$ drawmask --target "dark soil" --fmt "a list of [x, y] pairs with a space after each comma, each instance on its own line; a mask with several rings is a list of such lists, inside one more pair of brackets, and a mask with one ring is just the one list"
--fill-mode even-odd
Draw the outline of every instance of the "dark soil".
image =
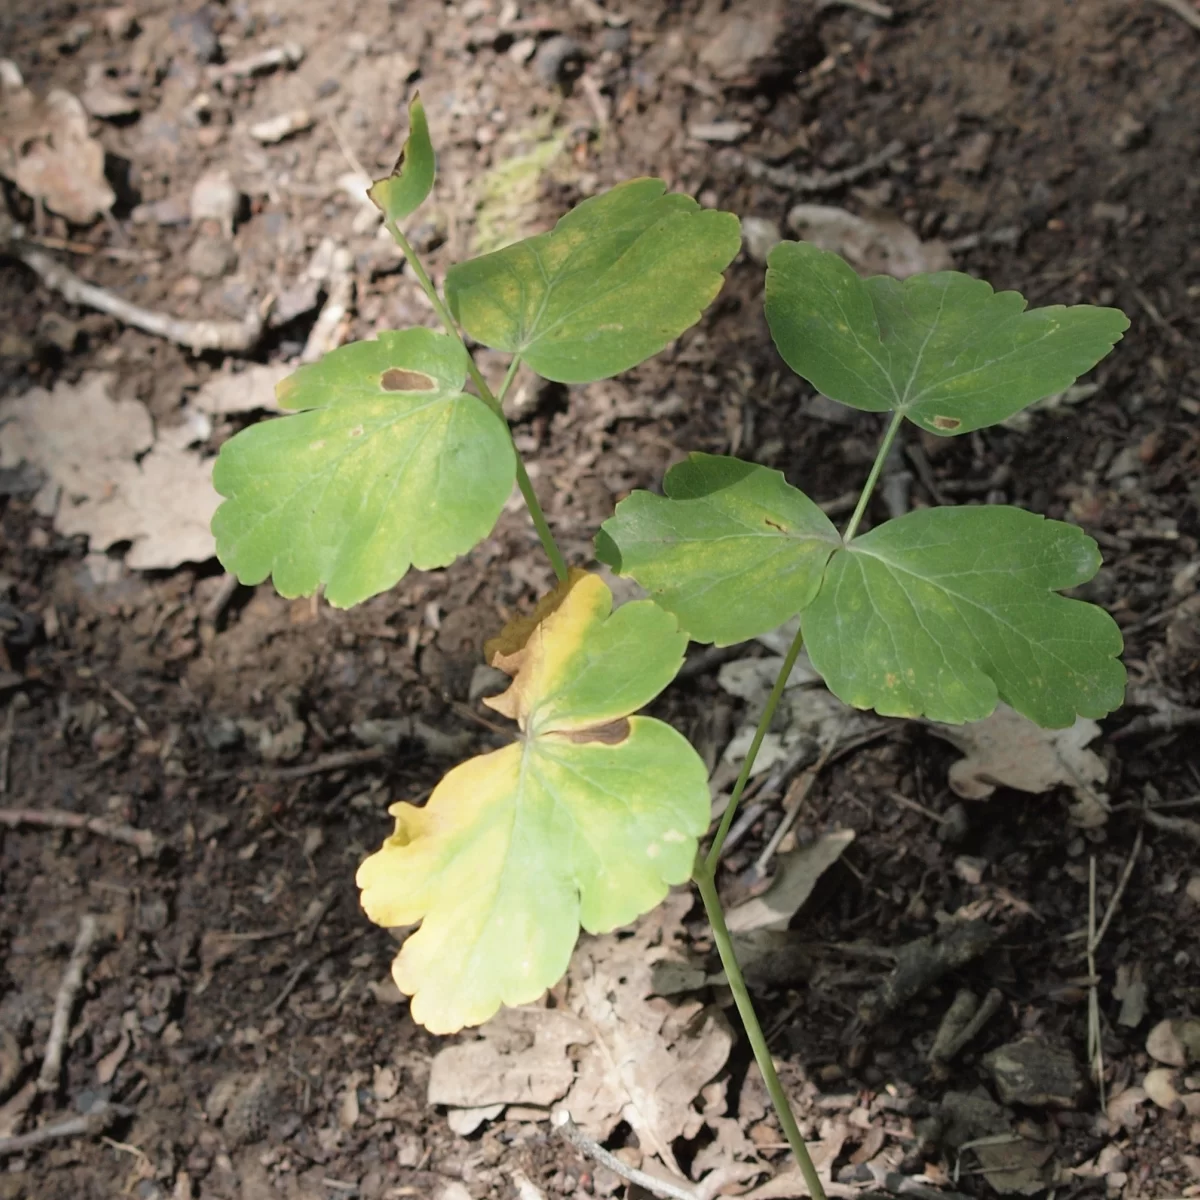
[[[809, 1133], [847, 1097], [901, 1133], [903, 1167], [970, 1196], [992, 1194], [985, 1178], [929, 1123], [946, 1096], [985, 1084], [984, 1053], [1031, 1030], [1067, 1048], [1087, 1074], [1089, 864], [1094, 863], [1099, 920], [1144, 835], [1095, 961], [1108, 1093], [1143, 1078], [1146, 1034], [1161, 1019], [1200, 1012], [1200, 902], [1196, 844], [1142, 822], [1142, 805], [1180, 805], [1200, 793], [1194, 725], [1148, 722], [1153, 703], [1200, 706], [1195, 566], [1200, 542], [1200, 213], [1198, 32], [1151, 0], [900, 2], [890, 23], [851, 7], [801, 6], [779, 25], [780, 52], [732, 79], [716, 79], [700, 57], [729, 18], [713, 0], [632, 9], [627, 28], [590, 24], [587, 5], [523, 4], [514, 33], [500, 4], [260, 2], [175, 6], [138, 2], [138, 36], [114, 42], [99, 4], [12, 5], [0, 17], [0, 39], [34, 90], [81, 89], [92, 63], [134, 73], [140, 86], [138, 119], [99, 127], [114, 173], [129, 175], [112, 223], [72, 230], [49, 217], [45, 236], [149, 252], [145, 261], [76, 254], [72, 269], [142, 305], [194, 316], [234, 317], [299, 277], [322, 235], [353, 250], [359, 302], [346, 338], [430, 318], [414, 284], [332, 181], [349, 169], [339, 136], [369, 172], [390, 167], [403, 134], [406, 97], [419, 81], [441, 151], [434, 273], [469, 251], [478, 177], [522, 144], [507, 136], [554, 112], [569, 149], [522, 219], [541, 229], [585, 193], [649, 172], [711, 204], [780, 222], [798, 200], [888, 211], [958, 248], [954, 264], [1042, 304], [1117, 304], [1133, 323], [1085, 402], [1035, 414], [1031, 426], [910, 444], [927, 469], [913, 483], [917, 503], [985, 496], [1077, 522], [1101, 543], [1107, 565], [1086, 592], [1124, 627], [1133, 703], [1103, 724], [1111, 818], [1091, 830], [1068, 825], [1069, 794], [996, 793], [948, 837], [950, 748], [913, 723], [834, 761], [814, 783], [797, 834], [851, 827], [858, 837], [795, 923], [797, 939], [816, 947], [806, 976], [764, 985], [757, 998], [775, 1049], [804, 1093]], [[155, 576], [107, 569], [18, 495], [1, 500], [6, 805], [85, 814], [155, 832], [164, 847], [156, 856], [90, 833], [0, 827], [0, 1135], [76, 1112], [107, 1098], [129, 1110], [104, 1136], [65, 1141], [0, 1161], [0, 1198], [379, 1197], [516, 1195], [514, 1165], [553, 1198], [617, 1189], [539, 1123], [503, 1119], [465, 1140], [423, 1098], [435, 1038], [414, 1025], [387, 975], [395, 943], [359, 911], [353, 869], [387, 832], [386, 804], [425, 796], [449, 762], [488, 742], [468, 693], [483, 639], [548, 586], [552, 575], [520, 510], [464, 560], [346, 612], [255, 587], [214, 606], [223, 581], [215, 562]], [[710, 314], [665, 354], [614, 382], [535, 393], [517, 418], [518, 440], [566, 553], [581, 563], [613, 503], [694, 448], [776, 465], [820, 502], [859, 487], [881, 426], [870, 413], [833, 420], [774, 354], [761, 312], [762, 267], [743, 255]], [[5, 397], [104, 367], [163, 424], [220, 363], [67, 306], [15, 262], [0, 267]], [[1051, 1145], [1060, 1195], [1200, 1195], [1200, 1120], [1147, 1104], [1126, 1127], [1108, 1120], [1092, 1091], [1072, 1109], [1012, 1113]], [[1000, 934], [991, 949], [870, 1030], [852, 1019], [888, 964], [844, 947], [890, 950], [935, 930], [951, 914], [985, 917]], [[233, 169], [251, 202], [236, 233], [237, 281], [188, 277], [189, 226], [134, 221], [136, 206], [186, 194], [205, 168]], [[31, 1096], [62, 972], [84, 912], [103, 914], [105, 932], [87, 977], [58, 1093]], [[947, 1072], [933, 1073], [924, 1057], [956, 990], [1002, 991], [1003, 1007]], [[681, 680], [658, 707], [704, 745], [738, 719], [710, 668]], [[287, 41], [306, 48], [301, 66], [221, 92], [205, 84], [208, 55], [230, 59]], [[816, 196], [756, 179], [748, 163], [833, 172], [865, 160], [895, 138], [904, 148], [883, 168]], [[547, 81], [511, 47], [564, 32], [576, 41], [597, 90]], [[247, 142], [241, 126], [303, 103], [319, 118], [311, 131], [272, 147]], [[1146, 1010], [1135, 1027], [1118, 1023], [1117, 975], [1145, 980]], [[726, 149], [688, 137], [690, 124], [743, 120], [750, 134]], [[723, 879], [732, 890], [779, 817], [770, 806]], [[313, 313], [274, 333], [260, 358], [288, 358], [303, 344]], [[43, 336], [48, 312], [81, 325], [74, 350], [55, 349]], [[420, 719], [388, 746], [363, 723]], [[1069, 1172], [1113, 1144], [1109, 1176]], [[400, 1073], [396, 1092], [374, 1086], [384, 1066]], [[25, 200], [9, 189], [14, 214], [33, 218]], [[742, 6], [769, 26], [770, 5]]]

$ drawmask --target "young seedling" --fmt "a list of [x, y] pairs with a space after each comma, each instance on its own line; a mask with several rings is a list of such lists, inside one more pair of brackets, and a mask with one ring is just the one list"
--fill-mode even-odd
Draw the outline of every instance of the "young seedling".
[[[840, 534], [816, 504], [774, 470], [728, 457], [694, 454], [667, 473], [663, 496], [633, 492], [597, 534], [597, 558], [640, 583], [651, 598], [618, 607], [599, 575], [567, 568], [503, 419], [502, 402], [522, 361], [547, 379], [579, 384], [613, 376], [651, 357], [699, 319], [740, 246], [738, 220], [641, 178], [581, 203], [548, 232], [451, 268], [441, 296], [399, 226], [432, 191], [435, 158], [420, 100], [412, 101], [410, 137], [394, 172], [370, 191], [445, 329], [390, 332], [334, 351], [279, 384], [279, 402], [296, 413], [247, 428], [223, 446], [213, 478], [225, 500], [213, 520], [220, 560], [246, 584], [272, 578], [285, 597], [323, 592], [334, 606], [352, 606], [395, 585], [410, 568], [444, 567], [490, 534], [515, 480], [560, 583], [484, 648], [487, 660], [511, 676], [511, 687], [486, 703], [518, 725], [513, 744], [454, 767], [423, 806], [394, 805], [395, 832], [357, 872], [366, 914], [384, 926], [417, 925], [393, 964], [415, 1019], [440, 1034], [483, 1023], [502, 1006], [532, 1002], [565, 973], [580, 928], [601, 934], [636, 919], [689, 877], [697, 883], [735, 1001], [783, 1128], [813, 1196], [825, 1195], [767, 1050], [725, 923], [714, 878], [721, 850], [760, 746], [802, 645], [834, 694], [850, 705], [892, 715], [959, 723], [986, 717], [1001, 699], [1045, 727], [1106, 715], [1123, 701], [1122, 636], [1103, 610], [1059, 594], [1090, 579], [1101, 562], [1094, 541], [1076, 527], [1009, 506], [924, 508], [860, 533], [884, 460], [904, 419], [939, 437], [988, 427], [1071, 383], [1108, 353], [1129, 323], [1118, 310], [1081, 306], [1027, 310], [1023, 298], [959, 273], [861, 280], [839, 257], [806, 244], [782, 243], [769, 257], [765, 305], [773, 339], [788, 365], [834, 401], [892, 415], [851, 520]], [[698, 753], [667, 723], [635, 715], [675, 678], [689, 639], [729, 646], [775, 628], [799, 613], [799, 625], [718, 828], [704, 853], [710, 803], [705, 767]], [[493, 394], [470, 355], [465, 338], [513, 355], [503, 385]]]

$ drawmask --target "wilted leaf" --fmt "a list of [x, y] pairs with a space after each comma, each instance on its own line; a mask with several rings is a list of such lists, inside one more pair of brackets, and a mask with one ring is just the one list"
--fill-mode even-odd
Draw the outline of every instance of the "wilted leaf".
[[724, 645], [744, 641], [777, 626], [810, 603], [820, 587], [825, 565], [842, 540], [828, 518], [805, 494], [787, 483], [782, 473], [732, 458], [695, 453], [669, 470], [664, 482], [665, 498], [639, 491], [622, 500], [597, 539], [597, 556], [620, 573], [632, 576], [662, 607], [675, 614], [692, 639]]
[[950, 766], [949, 783], [957, 794], [969, 799], [986, 799], [999, 785], [1038, 795], [1064, 784], [1081, 793], [1094, 795], [1094, 788], [1105, 784], [1109, 772], [1103, 759], [1087, 747], [1101, 732], [1096, 722], [1080, 716], [1070, 727], [1047, 730], [1003, 704], [985, 719], [958, 726], [930, 726], [932, 732], [954, 745], [966, 756]]
[[418, 95], [414, 95], [409, 106], [410, 132], [392, 172], [388, 177], [374, 182], [368, 190], [368, 196], [390, 222], [401, 222], [420, 206], [431, 192], [435, 180], [436, 161], [423, 105]]
[[1123, 642], [1114, 620], [1100, 608], [1055, 594], [1090, 579], [1101, 561], [1094, 541], [1076, 527], [1007, 506], [942, 507], [912, 512], [853, 540], [831, 559], [821, 591], [800, 618], [811, 660], [836, 696], [847, 703], [891, 716], [922, 716], [952, 724], [987, 717], [1000, 699], [1043, 726], [1066, 727], [1079, 715], [1101, 717], [1122, 704], [1125, 675], [1118, 658]]
[[612, 376], [647, 359], [692, 325], [721, 288], [723, 271], [740, 249], [740, 226], [733, 214], [701, 209], [691, 197], [666, 191], [662, 180], [638, 178], [583, 202], [561, 219], [553, 230], [453, 267], [446, 276], [446, 297], [452, 313], [474, 339], [492, 348], [520, 354], [537, 374], [563, 383], [587, 382]]
[[629, 922], [661, 901], [669, 885], [689, 879], [698, 839], [708, 825], [709, 800], [704, 763], [682, 736], [660, 721], [628, 715], [657, 696], [678, 670], [687, 640], [672, 617], [647, 600], [611, 611], [611, 592], [597, 576], [574, 573], [542, 609], [538, 626], [501, 639], [492, 660], [514, 676], [510, 690], [486, 703], [517, 721], [523, 735], [517, 743], [459, 765], [443, 779], [424, 808], [395, 805], [396, 833], [358, 870], [363, 904], [371, 919], [388, 927], [424, 923], [405, 943], [393, 967], [399, 988], [413, 996], [412, 1016], [436, 1033], [485, 1022], [502, 1005], [530, 1003], [563, 974], [580, 928], [601, 933]]
[[101, 144], [89, 136], [87, 111], [72, 93], [56, 89], [40, 101], [25, 87], [15, 66], [7, 59], [0, 63], [0, 172], [30, 197], [43, 201], [49, 209], [78, 224], [87, 224], [112, 207], [116, 197], [105, 176], [105, 153]]
[[122, 541], [131, 543], [125, 562], [134, 569], [168, 569], [185, 562], [202, 562], [214, 556], [214, 543], [208, 525], [219, 500], [211, 482], [212, 464], [164, 435], [156, 441], [149, 413], [141, 402], [112, 397], [112, 379], [105, 374], [90, 374], [76, 384], [60, 383], [50, 392], [38, 388], [0, 407], [4, 431], [0, 447], [0, 466], [14, 466], [24, 460], [37, 466], [61, 492], [54, 514], [54, 526], [65, 538], [86, 534], [93, 550], [104, 550]]
[[220, 560], [245, 583], [254, 584], [273, 574], [276, 589], [285, 596], [308, 595], [324, 584], [329, 603], [345, 608], [393, 586], [412, 565], [424, 570], [446, 565], [489, 534], [512, 488], [516, 467], [510, 437], [502, 421], [478, 398], [462, 392], [467, 373], [467, 355], [459, 340], [424, 329], [411, 329], [339, 348], [284, 380], [276, 387], [280, 405], [305, 412], [261, 422], [235, 436], [222, 448], [214, 474], [216, 489], [227, 498], [212, 521]]
[[948, 437], [998, 423], [1033, 402], [1064, 389], [1108, 354], [1130, 322], [1114, 308], [1054, 306], [1026, 311], [1026, 300], [1017, 292], [995, 293], [988, 283], [954, 271], [918, 275], [901, 282], [884, 275], [862, 280], [841, 257], [805, 243], [783, 242], [771, 252], [766, 282], [766, 313], [774, 341], [788, 365], [831, 399], [868, 411], [899, 411], [926, 431]]

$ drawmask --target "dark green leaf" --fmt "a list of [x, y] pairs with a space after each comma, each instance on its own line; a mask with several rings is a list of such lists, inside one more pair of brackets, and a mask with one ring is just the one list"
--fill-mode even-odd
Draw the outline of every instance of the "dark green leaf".
[[597, 540], [597, 555], [617, 570], [636, 579], [662, 607], [675, 614], [692, 639], [727, 646], [773, 629], [806, 606], [818, 592], [825, 564], [841, 539], [826, 515], [803, 493], [787, 484], [782, 473], [732, 458], [695, 453], [669, 471], [664, 482], [666, 498], [638, 491], [622, 501]]
[[774, 341], [787, 364], [829, 398], [868, 411], [897, 410], [932, 434], [955, 435], [998, 423], [1033, 402], [1065, 389], [1107, 354], [1129, 324], [1124, 314], [1113, 308], [1055, 306], [1027, 311], [1025, 299], [1015, 292], [995, 293], [987, 283], [954, 271], [915, 276], [902, 282], [885, 275], [862, 279], [839, 256], [806, 243], [783, 242], [770, 253], [766, 287], [766, 312]]

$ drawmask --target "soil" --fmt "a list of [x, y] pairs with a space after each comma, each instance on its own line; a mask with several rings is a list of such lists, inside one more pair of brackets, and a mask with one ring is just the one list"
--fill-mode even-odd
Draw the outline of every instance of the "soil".
[[[890, 21], [852, 5], [798, 6], [685, 1], [623, 10], [631, 20], [605, 24], [596, 4], [234, 2], [164, 6], [137, 0], [135, 30], [88, 2], [6, 7], [0, 39], [32, 88], [81, 90], [97, 64], [137, 99], [132, 119], [95, 123], [118, 197], [112, 220], [72, 229], [7, 189], [12, 214], [91, 252], [60, 253], [78, 273], [146, 307], [194, 317], [237, 318], [298, 280], [323, 236], [351, 250], [358, 298], [343, 339], [432, 319], [412, 278], [336, 181], [358, 161], [369, 174], [391, 166], [419, 83], [440, 153], [438, 190], [422, 235], [435, 276], [470, 250], [486, 221], [520, 232], [544, 228], [576, 200], [624, 178], [650, 172], [707, 203], [780, 223], [799, 200], [885, 210], [954, 247], [955, 265], [1043, 304], [1114, 303], [1133, 323], [1083, 403], [1035, 413], [1031, 425], [936, 442], [913, 439], [916, 503], [985, 496], [1077, 522], [1100, 542], [1107, 564], [1087, 591], [1125, 630], [1131, 704], [1102, 724], [1111, 814], [1089, 829], [1068, 824], [1069, 791], [1033, 797], [1003, 789], [963, 811], [946, 782], [954, 751], [915, 723], [840, 755], [814, 782], [796, 834], [850, 827], [858, 836], [793, 925], [813, 954], [805, 974], [760, 985], [755, 996], [811, 1136], [838, 1106], [870, 1112], [834, 1169], [852, 1193], [868, 1186], [849, 1156], [886, 1125], [898, 1169], [964, 1195], [994, 1194], [938, 1115], [949, 1095], [993, 1085], [984, 1055], [1025, 1033], [1045, 1037], [1086, 1075], [1089, 996], [1097, 998], [1107, 1095], [1143, 1079], [1151, 1027], [1200, 1010], [1200, 863], [1186, 835], [1143, 823], [1143, 805], [1183, 806], [1200, 792], [1193, 711], [1200, 703], [1195, 569], [1200, 541], [1200, 173], [1196, 172], [1200, 33], [1152, 0], [899, 2]], [[395, 942], [359, 911], [353, 869], [387, 832], [386, 804], [425, 796], [449, 762], [489, 743], [469, 691], [483, 641], [552, 579], [521, 510], [506, 511], [494, 534], [452, 569], [407, 577], [393, 592], [349, 611], [278, 597], [268, 585], [227, 593], [216, 562], [149, 575], [58, 534], [25, 493], [2, 499], [4, 805], [66, 811], [154, 832], [162, 848], [152, 856], [91, 831], [0, 828], [0, 1134], [113, 1102], [126, 1114], [99, 1136], [61, 1141], [0, 1161], [0, 1198], [517, 1196], [516, 1168], [548, 1197], [620, 1193], [621, 1182], [580, 1158], [543, 1123], [509, 1116], [463, 1139], [423, 1097], [437, 1039], [413, 1024], [387, 973]], [[528, 388], [513, 422], [567, 556], [587, 563], [595, 527], [631, 487], [653, 487], [686, 450], [734, 453], [777, 467], [821, 502], [858, 488], [880, 430], [874, 414], [832, 414], [777, 359], [761, 316], [762, 266], [743, 254], [707, 317], [664, 354], [617, 380], [578, 388]], [[220, 362], [67, 305], [15, 262], [0, 265], [4, 397], [104, 368], [166, 428]], [[1200, 1195], [1200, 1122], [1179, 1104], [1106, 1116], [1094, 1086], [1062, 1108], [1006, 1102], [1008, 1118], [1046, 1144], [1060, 1195]], [[996, 942], [870, 1029], [852, 1018], [887, 973], [886, 952], [937, 930], [950, 913], [989, 919]], [[103, 916], [56, 1091], [32, 1092], [65, 964], [86, 912]], [[708, 658], [657, 705], [713, 754], [741, 716]], [[925, 1056], [956, 991], [994, 989], [1004, 1002], [968, 1050], [937, 1072]], [[232, 235], [163, 216], [211, 168], [228, 168], [248, 199]], [[565, 145], [522, 204], [498, 213], [482, 181], [553, 128]], [[864, 176], [814, 194], [754, 167], [841, 172], [895, 141], [903, 148]], [[305, 50], [296, 68], [214, 83], [220, 64], [287, 42]], [[264, 339], [260, 362], [294, 357], [317, 316], [312, 306]], [[258, 145], [245, 127], [303, 106], [313, 126], [278, 144]], [[779, 819], [769, 804], [721, 880], [730, 895]], [[194, 274], [201, 236], [237, 254], [236, 273], [214, 281]], [[1098, 921], [1128, 874], [1090, 971], [1084, 953], [1092, 869]], [[718, 121], [747, 126], [736, 146], [699, 140], [688, 131]], [[1131, 1025], [1114, 984], [1142, 980], [1146, 1003]], [[767, 39], [757, 57], [735, 44], [738, 16]], [[73, 339], [49, 338], [55, 314], [76, 326]], [[777, 1131], [764, 1159], [786, 1166]], [[218, 422], [210, 449], [238, 428]]]

